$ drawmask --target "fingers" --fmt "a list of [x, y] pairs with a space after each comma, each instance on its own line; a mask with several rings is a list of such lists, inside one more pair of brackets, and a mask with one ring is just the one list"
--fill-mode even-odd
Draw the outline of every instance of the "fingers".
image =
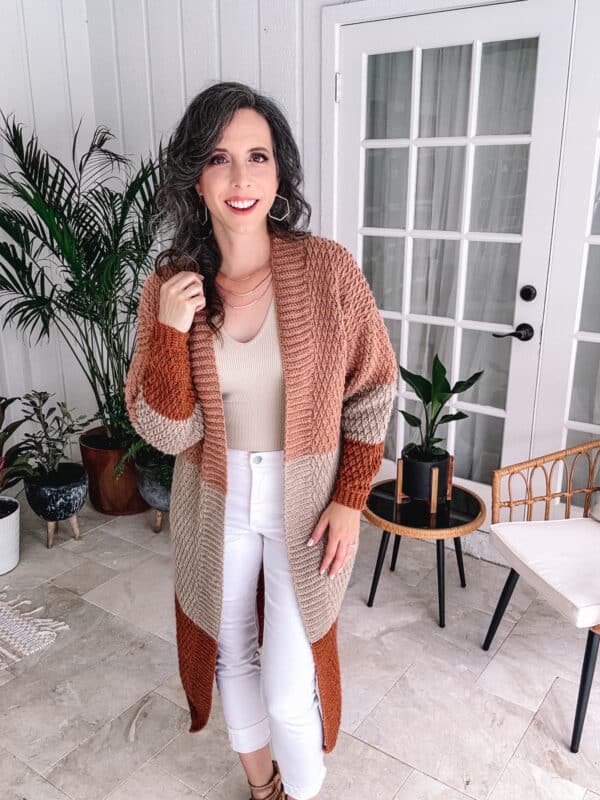
[[178, 300], [184, 300], [189, 304], [200, 308], [204, 307], [206, 303], [203, 287], [204, 276], [197, 273], [186, 271], [177, 274], [163, 284], [163, 290], [172, 297]]
[[328, 543], [325, 554], [320, 570], [321, 576], [329, 569], [328, 577], [333, 578], [344, 566], [348, 557], [350, 556], [352, 552], [347, 543], [341, 541]]

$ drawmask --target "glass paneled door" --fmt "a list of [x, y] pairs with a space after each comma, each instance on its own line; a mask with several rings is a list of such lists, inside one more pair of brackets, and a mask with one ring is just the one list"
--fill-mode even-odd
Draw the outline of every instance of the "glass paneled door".
[[[355, 254], [371, 286], [402, 365], [414, 372], [429, 372], [436, 352], [447, 367], [451, 384], [483, 368], [484, 376], [472, 389], [454, 399], [452, 408], [467, 411], [468, 419], [448, 426], [445, 444], [455, 455], [455, 476], [488, 496], [492, 472], [498, 465], [529, 457], [540, 350], [540, 334], [548, 269], [566, 91], [573, 10], [571, 2], [532, 0], [349, 25], [342, 28], [340, 56], [341, 86], [334, 236]], [[407, 429], [400, 414], [393, 415], [386, 441], [385, 458], [395, 460], [414, 429]], [[402, 383], [397, 406], [417, 414], [416, 397]]]

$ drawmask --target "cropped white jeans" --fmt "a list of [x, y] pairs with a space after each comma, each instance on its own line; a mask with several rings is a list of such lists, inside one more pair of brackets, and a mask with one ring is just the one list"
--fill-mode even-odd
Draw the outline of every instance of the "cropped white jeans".
[[[298, 800], [308, 800], [318, 794], [327, 772], [324, 762], [322, 721], [313, 655], [299, 612], [287, 555], [283, 524], [283, 451], [248, 451], [229, 448], [227, 452], [228, 488], [226, 501], [223, 611], [217, 652], [216, 679], [231, 745], [234, 751], [244, 753], [256, 751], [271, 741], [272, 755], [278, 762], [284, 790]], [[265, 592], [263, 643], [259, 658], [256, 594], [261, 563], [263, 564]]]

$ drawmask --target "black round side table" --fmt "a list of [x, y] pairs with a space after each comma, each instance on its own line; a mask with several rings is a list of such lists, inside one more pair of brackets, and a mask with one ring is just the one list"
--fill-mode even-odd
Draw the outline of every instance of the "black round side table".
[[373, 524], [382, 529], [381, 541], [367, 605], [372, 608], [391, 533], [395, 535], [392, 559], [390, 569], [395, 570], [399, 547], [402, 535], [417, 539], [436, 540], [439, 620], [440, 627], [445, 627], [445, 577], [444, 540], [454, 538], [459, 574], [462, 588], [466, 587], [461, 541], [460, 537], [476, 530], [485, 521], [486, 511], [485, 504], [477, 494], [463, 487], [452, 484], [451, 501], [438, 505], [435, 515], [430, 513], [430, 507], [427, 501], [405, 498], [396, 503], [396, 480], [392, 479], [379, 482], [373, 485], [362, 513]]

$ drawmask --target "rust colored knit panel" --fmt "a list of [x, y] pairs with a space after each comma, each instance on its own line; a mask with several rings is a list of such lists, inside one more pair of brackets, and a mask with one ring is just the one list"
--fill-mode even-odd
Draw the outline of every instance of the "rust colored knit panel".
[[182, 610], [176, 594], [175, 596], [175, 612], [179, 670], [183, 688], [186, 694], [191, 716], [191, 726], [188, 732], [195, 732], [200, 730], [208, 723], [212, 702], [213, 685], [217, 654], [217, 642], [193, 623]]
[[314, 658], [322, 713], [323, 735], [323, 751], [329, 753], [334, 749], [341, 721], [341, 680], [337, 642], [337, 619], [324, 637], [311, 645]]
[[141, 436], [152, 445], [163, 452], [176, 454], [190, 447], [202, 438], [204, 430], [202, 411], [196, 397], [192, 382], [188, 342], [190, 334], [179, 331], [158, 321], [161, 283], [171, 275], [171, 271], [162, 271], [160, 276], [154, 272], [148, 277], [142, 290], [139, 305], [135, 348], [125, 386], [125, 396], [127, 408], [132, 425]]
[[369, 492], [369, 487], [364, 487], [364, 474], [375, 475], [379, 469], [383, 458], [384, 442], [373, 445], [355, 441], [344, 438], [342, 456], [335, 490], [331, 499], [346, 506], [361, 510], [366, 506], [366, 502]]
[[143, 381], [144, 400], [158, 413], [172, 420], [184, 420], [192, 415], [195, 405], [195, 394], [192, 386], [188, 345], [189, 333], [181, 332], [156, 320], [154, 326], [148, 359]]

